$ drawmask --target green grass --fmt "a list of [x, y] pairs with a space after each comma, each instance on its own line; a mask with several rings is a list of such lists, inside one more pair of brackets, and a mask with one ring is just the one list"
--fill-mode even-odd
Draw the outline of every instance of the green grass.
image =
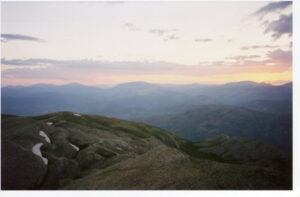
[[233, 163], [232, 161], [228, 161], [220, 157], [213, 154], [210, 154], [204, 153], [198, 150], [197, 146], [195, 146], [193, 142], [188, 141], [185, 143], [181, 144], [180, 149], [187, 154], [195, 158], [205, 159], [210, 160], [212, 160], [225, 163]]
[[155, 130], [157, 131], [152, 132], [152, 135], [167, 145], [171, 147], [176, 147], [176, 145], [169, 135], [164, 133], [160, 131]]
[[124, 127], [120, 126], [114, 126], [113, 128], [117, 130], [118, 131], [122, 131], [126, 133], [134, 136], [140, 138], [147, 138], [151, 136], [146, 132], [139, 130], [134, 129], [132, 128], [130, 129], [123, 126]]
[[19, 116], [6, 114], [1, 114], [1, 119], [3, 120], [4, 119], [17, 117]]
[[106, 158], [110, 158], [117, 155], [116, 154], [116, 153], [109, 151], [106, 149], [101, 147], [97, 147], [96, 153], [97, 153]]
[[[140, 141], [142, 139], [148, 138], [152, 136], [159, 140], [166, 145], [170, 147], [177, 148], [178, 144], [180, 150], [195, 158], [205, 159], [223, 162], [229, 162], [215, 155], [211, 154], [204, 153], [198, 150], [194, 143], [162, 130], [156, 127], [141, 123], [132, 122], [119, 120], [118, 119], [103, 117], [104, 116], [88, 115], [74, 116], [74, 112], [59, 112], [57, 113], [47, 114], [47, 115], [31, 117], [31, 119], [36, 120], [42, 121], [47, 120], [54, 122], [54, 127], [69, 128], [76, 128], [76, 125], [80, 125], [80, 128], [91, 128], [108, 131], [115, 135], [120, 137], [131, 136], [132, 139]], [[104, 148], [102, 149], [98, 149], [99, 153], [100, 154], [107, 158], [113, 157], [118, 153], [122, 152], [113, 147], [109, 144], [103, 145], [111, 150], [110, 152]], [[60, 125], [58, 123], [61, 121], [67, 121]]]
[[[141, 123], [126, 121], [94, 115], [86, 115], [76, 116], [71, 112], [61, 112], [35, 117], [22, 117], [6, 116], [2, 121], [2, 140], [8, 141], [10, 140], [26, 149], [31, 153], [31, 149], [34, 144], [41, 141], [42, 137], [39, 136], [39, 130], [43, 130], [50, 136], [52, 144], [45, 144], [41, 150], [44, 155], [50, 158], [48, 169], [52, 169], [51, 176], [45, 178], [47, 185], [39, 185], [38, 189], [59, 188], [58, 182], [64, 179], [75, 183], [72, 189], [108, 189], [112, 188], [119, 189], [151, 188], [158, 189], [172, 189], [177, 188], [190, 189], [202, 189], [204, 182], [208, 187], [203, 189], [214, 188], [227, 189], [232, 188], [231, 181], [235, 187], [245, 189], [254, 187], [256, 189], [260, 187], [264, 188], [260, 183], [279, 185], [286, 180], [282, 178], [281, 174], [273, 176], [273, 171], [263, 169], [257, 172], [256, 167], [238, 165], [232, 161], [228, 161], [216, 155], [201, 152], [196, 144], [156, 127]], [[12, 162], [15, 166], [10, 168], [10, 173], [17, 170], [25, 172], [32, 168], [32, 161], [25, 163]], [[81, 150], [76, 153], [69, 144], [71, 137]], [[15, 155], [7, 149], [3, 149], [4, 155]], [[215, 145], [215, 141], [206, 141], [205, 145]], [[216, 141], [218, 146], [222, 141], [222, 137]], [[55, 123], [51, 126], [46, 125], [47, 121]], [[69, 166], [73, 166], [76, 171], [72, 172]], [[35, 165], [44, 165], [41, 161]], [[258, 187], [250, 186], [257, 183]], [[79, 168], [75, 168], [77, 161]], [[23, 178], [25, 182], [29, 178]], [[12, 164], [5, 166], [9, 168]], [[31, 177], [35, 177], [34, 172]]]

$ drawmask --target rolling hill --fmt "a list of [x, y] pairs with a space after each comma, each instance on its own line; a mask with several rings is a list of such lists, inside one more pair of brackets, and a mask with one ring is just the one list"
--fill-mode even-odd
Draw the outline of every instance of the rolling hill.
[[[290, 158], [271, 144], [253, 139], [248, 140], [237, 138], [233, 141], [228, 139], [214, 140], [209, 139], [205, 141], [195, 143], [153, 126], [142, 123], [126, 121], [94, 115], [79, 114], [71, 112], [58, 112], [40, 116], [25, 117], [6, 115], [2, 115], [2, 155], [1, 159], [2, 173], [2, 189], [8, 190], [49, 189], [131, 189], [275, 189], [292, 189], [291, 165]], [[214, 152], [215, 147], [227, 149], [227, 155], [222, 155], [218, 150]], [[244, 148], [237, 152], [234, 150], [243, 144]], [[251, 156], [251, 162], [246, 159], [247, 155]], [[260, 147], [260, 152], [254, 148]], [[206, 145], [206, 149], [202, 148]]]
[[195, 109], [176, 114], [171, 115], [148, 117], [150, 118], [141, 118], [139, 120], [158, 127], [162, 128], [175, 134], [193, 141], [198, 141], [221, 134], [225, 134], [230, 136], [251, 137], [268, 141], [272, 143], [281, 149], [289, 153], [292, 153], [292, 116], [290, 113], [286, 114], [268, 113], [268, 112], [253, 110], [241, 107], [225, 105], [203, 105]]

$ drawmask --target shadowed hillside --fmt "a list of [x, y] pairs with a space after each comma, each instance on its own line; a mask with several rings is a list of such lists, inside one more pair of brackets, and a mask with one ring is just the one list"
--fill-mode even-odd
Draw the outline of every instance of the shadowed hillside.
[[278, 147], [287, 152], [291, 153], [292, 139], [292, 116], [289, 114], [285, 114], [279, 115], [275, 113], [270, 113], [239, 107], [223, 105], [203, 105], [195, 109], [172, 115], [151, 117], [140, 120], [172, 132], [175, 134], [193, 141], [198, 141], [206, 138], [215, 136], [223, 133], [230, 136], [251, 137], [269, 141]]
[[[69, 112], [59, 112], [41, 116], [29, 117], [22, 117], [2, 115], [2, 189], [291, 189], [291, 180], [289, 158], [276, 148], [264, 142], [258, 142], [260, 148], [265, 150], [264, 154], [257, 153], [253, 158], [254, 162], [249, 162], [242, 157], [226, 157], [217, 151], [210, 151], [201, 149], [201, 142], [195, 143], [155, 127], [140, 123], [125, 121], [93, 115], [86, 115]], [[253, 155], [254, 148], [241, 149], [243, 155]], [[227, 149], [229, 145], [221, 141], [215, 143]], [[266, 157], [271, 150], [272, 157]], [[263, 156], [265, 162], [259, 162]], [[243, 140], [243, 145], [249, 142]], [[268, 158], [273, 162], [268, 163]], [[249, 146], [253, 143], [252, 139]]]

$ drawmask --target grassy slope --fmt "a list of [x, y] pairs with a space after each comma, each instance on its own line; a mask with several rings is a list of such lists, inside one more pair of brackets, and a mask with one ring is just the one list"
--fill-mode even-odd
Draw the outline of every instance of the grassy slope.
[[187, 111], [183, 113], [159, 117], [154, 117], [143, 120], [145, 122], [173, 132], [175, 134], [193, 141], [199, 141], [209, 137], [215, 136], [223, 133], [230, 136], [251, 137], [266, 140], [273, 143], [278, 147], [287, 152], [291, 152], [292, 134], [292, 116], [291, 114], [279, 116], [278, 114], [274, 114], [238, 107], [222, 105], [205, 105], [196, 109]]
[[[60, 112], [42, 116], [32, 117], [16, 117], [2, 116], [2, 185], [3, 189], [134, 189], [268, 189], [289, 189], [289, 184], [280, 182], [282, 175], [278, 169], [270, 169], [257, 166], [250, 166], [238, 165], [215, 154], [201, 152], [195, 144], [178, 136], [149, 125], [93, 115], [86, 115], [76, 116], [71, 112]], [[43, 141], [42, 153], [49, 161], [49, 165], [43, 165], [42, 160], [31, 153], [32, 145]], [[43, 137], [39, 136], [41, 129], [51, 138], [51, 144], [47, 143]], [[25, 155], [21, 162], [12, 155]], [[78, 153], [69, 143], [76, 145], [81, 149]], [[26, 178], [30, 174], [33, 181], [28, 182]], [[35, 172], [28, 171], [35, 165]], [[14, 173], [14, 181], [10, 175]], [[52, 126], [46, 124], [52, 122]]]

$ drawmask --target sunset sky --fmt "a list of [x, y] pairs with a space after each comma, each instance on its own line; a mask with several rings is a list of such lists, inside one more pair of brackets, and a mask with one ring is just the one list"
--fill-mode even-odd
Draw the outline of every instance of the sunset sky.
[[1, 64], [2, 86], [11, 85], [29, 85], [39, 83], [64, 84], [74, 82], [82, 83], [87, 85], [112, 84], [134, 81], [142, 81], [158, 83], [188, 84], [186, 83], [216, 84], [247, 80], [277, 84], [292, 81], [292, 2], [110, 2], [78, 3], [70, 2], [66, 3], [58, 2], [43, 3], [39, 2], [2, 2], [1, 11]]

